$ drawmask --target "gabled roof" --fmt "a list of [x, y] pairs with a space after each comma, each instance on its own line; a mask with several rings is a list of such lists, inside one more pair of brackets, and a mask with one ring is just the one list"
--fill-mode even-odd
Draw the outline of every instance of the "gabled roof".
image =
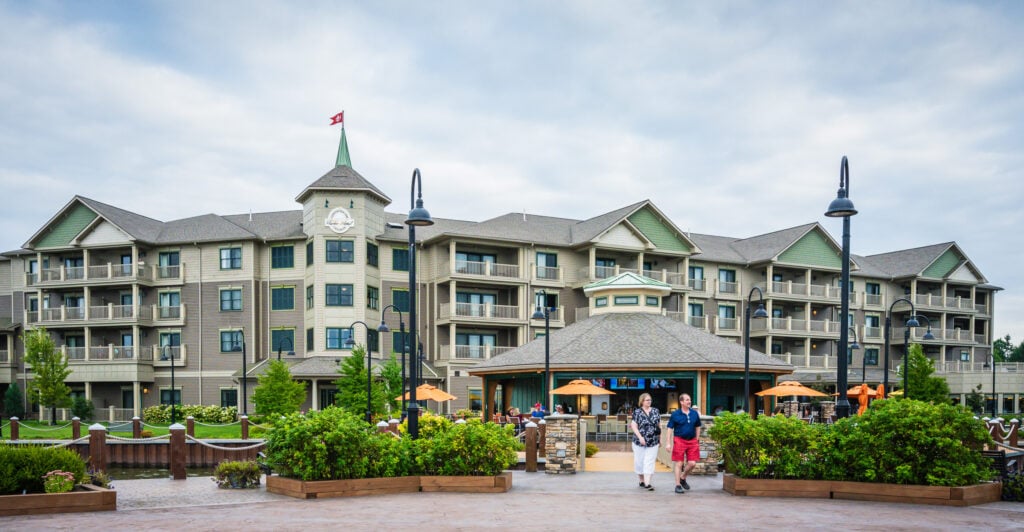
[[631, 288], [645, 288], [655, 290], [663, 291], [667, 293], [671, 291], [671, 286], [666, 283], [630, 272], [624, 272], [619, 275], [603, 279], [586, 285], [583, 288], [585, 294], [590, 295], [594, 290], [615, 289], [622, 288], [626, 289]]
[[387, 205], [391, 203], [391, 199], [357, 172], [348, 166], [338, 165], [308, 186], [294, 199], [301, 204], [308, 195], [318, 190], [332, 191], [341, 190], [348, 190], [363, 191], [375, 196]]
[[22, 245], [26, 248], [31, 248], [48, 228], [77, 205], [83, 205], [100, 217], [116, 227], [134, 240], [145, 242], [155, 242], [164, 224], [159, 221], [85, 197], [76, 195]]
[[[744, 365], [744, 347], [736, 343], [660, 314], [630, 313], [607, 313], [593, 316], [558, 330], [551, 331], [549, 357], [550, 367], [556, 371], [615, 369], [670, 369], [705, 368], [742, 369]], [[535, 340], [480, 363], [468, 371], [473, 375], [533, 371], [545, 366], [545, 342]], [[750, 353], [750, 367], [762, 371], [791, 372], [794, 366], [753, 350]]]
[[731, 246], [752, 263], [761, 262], [773, 260], [811, 231], [819, 229], [838, 250], [838, 246], [828, 233], [821, 229], [819, 224], [815, 222], [735, 241]]
[[956, 244], [952, 242], [948, 242], [916, 248], [866, 256], [865, 259], [876, 268], [885, 272], [893, 278], [909, 277], [919, 275], [948, 249]]
[[629, 215], [650, 202], [645, 200], [577, 223], [573, 225], [570, 237], [572, 244], [582, 244], [592, 242], [600, 235], [629, 216]]
[[220, 216], [212, 214], [198, 216], [167, 222], [157, 242], [162, 243], [182, 243], [215, 241], [248, 240], [257, 238], [257, 234], [244, 229]]

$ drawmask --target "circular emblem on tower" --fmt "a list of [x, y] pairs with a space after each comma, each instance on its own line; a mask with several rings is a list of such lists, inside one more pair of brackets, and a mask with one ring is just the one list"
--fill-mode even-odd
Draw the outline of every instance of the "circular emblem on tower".
[[354, 219], [347, 210], [341, 207], [333, 208], [326, 218], [325, 225], [335, 233], [344, 233], [350, 229], [356, 224]]

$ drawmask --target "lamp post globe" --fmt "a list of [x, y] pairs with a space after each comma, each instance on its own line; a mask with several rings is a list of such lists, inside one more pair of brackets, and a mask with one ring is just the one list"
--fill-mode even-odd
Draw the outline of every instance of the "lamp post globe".
[[847, 395], [847, 365], [848, 341], [850, 278], [850, 217], [858, 213], [849, 197], [850, 185], [848, 159], [843, 155], [840, 171], [840, 186], [836, 198], [832, 201], [824, 214], [828, 217], [841, 217], [843, 221], [841, 278], [841, 300], [840, 319], [841, 323], [839, 343], [839, 359], [837, 365], [837, 375], [836, 382], [838, 395], [836, 403], [836, 418], [844, 418], [850, 416], [851, 410]]

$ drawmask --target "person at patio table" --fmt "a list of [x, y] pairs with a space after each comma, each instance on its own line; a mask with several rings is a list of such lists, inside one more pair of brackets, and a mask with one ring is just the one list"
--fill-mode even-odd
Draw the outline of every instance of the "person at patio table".
[[535, 404], [531, 410], [530, 416], [533, 418], [541, 418], [545, 417], [544, 407], [539, 402]]
[[691, 488], [686, 480], [688, 473], [692, 471], [700, 457], [699, 440], [701, 429], [700, 413], [692, 407], [692, 397], [684, 392], [680, 397], [679, 408], [673, 411], [667, 424], [668, 428], [673, 429], [673, 438], [669, 439], [666, 447], [671, 453], [676, 484], [675, 493], [683, 493]]
[[638, 407], [633, 412], [630, 427], [633, 433], [632, 447], [634, 454], [634, 467], [639, 479], [639, 487], [650, 491], [654, 491], [651, 481], [655, 466], [655, 460], [657, 456], [661, 433], [660, 426], [660, 412], [655, 408], [651, 406], [652, 399], [649, 393], [644, 393], [639, 398]]

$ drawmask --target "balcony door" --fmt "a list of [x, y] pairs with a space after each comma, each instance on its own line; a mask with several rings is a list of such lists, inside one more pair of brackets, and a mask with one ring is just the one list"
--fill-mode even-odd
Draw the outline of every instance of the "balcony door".
[[457, 315], [464, 316], [482, 317], [485, 316], [484, 308], [486, 304], [492, 306], [496, 304], [496, 294], [465, 292], [457, 292], [456, 297], [457, 307]]
[[468, 346], [468, 358], [480, 359], [485, 357], [488, 351], [492, 351], [496, 344], [496, 334], [457, 333], [456, 336], [456, 346]]

